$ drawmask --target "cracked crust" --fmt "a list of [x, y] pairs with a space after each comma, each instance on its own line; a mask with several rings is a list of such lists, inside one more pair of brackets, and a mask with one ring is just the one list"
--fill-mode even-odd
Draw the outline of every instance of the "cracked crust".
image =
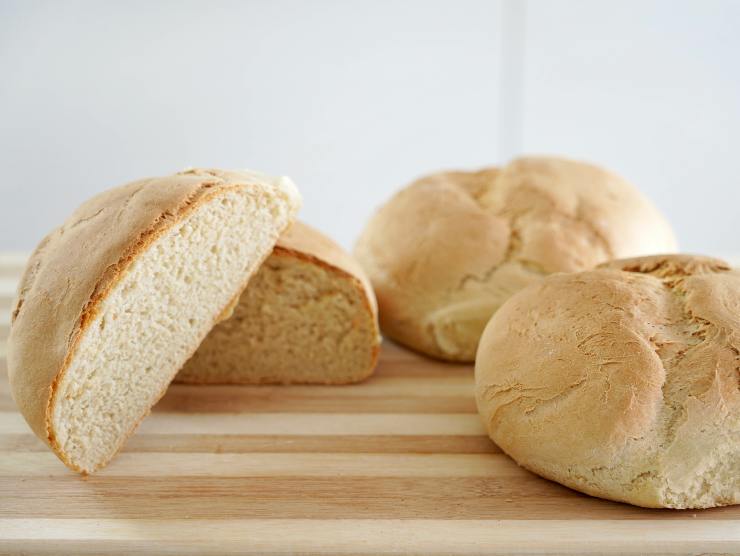
[[45, 237], [29, 259], [18, 289], [8, 344], [8, 371], [13, 396], [24, 417], [36, 435], [50, 445], [64, 462], [74, 468], [56, 444], [50, 425], [50, 414], [56, 385], [63, 372], [69, 365], [82, 334], [96, 315], [99, 304], [124, 275], [132, 262], [153, 242], [174, 225], [211, 198], [237, 187], [252, 187], [269, 190], [288, 199], [296, 211], [301, 201], [293, 183], [283, 178], [276, 179], [249, 171], [228, 171], [208, 169], [192, 169], [167, 177], [141, 180], [103, 192], [81, 205], [64, 224]]
[[476, 394], [479, 410], [492, 439], [523, 467], [588, 494], [648, 507], [701, 508], [740, 503], [740, 273], [721, 260], [687, 255], [666, 255], [611, 261], [592, 271], [553, 275], [513, 296], [492, 318], [481, 339], [476, 361]]
[[446, 172], [424, 177], [399, 192], [373, 216], [356, 245], [355, 255], [368, 273], [379, 301], [381, 326], [385, 334], [423, 353], [448, 360], [473, 361], [480, 333], [491, 316], [512, 294], [552, 273], [584, 271], [613, 258], [675, 251], [676, 245], [672, 231], [660, 213], [635, 188], [617, 176], [592, 165], [562, 159], [535, 157], [518, 159], [503, 168], [489, 168], [474, 172]]

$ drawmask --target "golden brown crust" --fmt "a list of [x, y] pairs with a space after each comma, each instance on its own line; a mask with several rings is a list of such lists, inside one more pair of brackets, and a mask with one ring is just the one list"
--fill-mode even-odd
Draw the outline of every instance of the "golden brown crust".
[[731, 266], [723, 260], [699, 255], [681, 254], [660, 254], [650, 256], [627, 258], [610, 261], [601, 264], [597, 268], [610, 269], [616, 269], [634, 273], [648, 274], [664, 278], [687, 276], [691, 275], [726, 271], [731, 270]]
[[497, 169], [486, 169], [468, 179], [460, 172], [446, 173], [423, 178], [399, 192], [374, 215], [355, 246], [355, 255], [369, 276], [378, 300], [380, 324], [385, 335], [423, 353], [445, 359], [454, 359], [454, 355], [444, 352], [435, 341], [430, 315], [438, 308], [446, 305], [463, 280], [463, 276], [485, 276], [490, 266], [503, 260], [507, 244], [505, 222], [486, 214], [470, 191], [478, 191], [473, 187], [458, 187], [457, 182], [475, 184], [497, 175]]
[[650, 507], [704, 507], [740, 503], [740, 275], [721, 260], [685, 255], [662, 255], [610, 262], [596, 270], [570, 274], [556, 274], [516, 294], [493, 316], [482, 337], [476, 360], [476, 394], [479, 410], [493, 440], [521, 465], [545, 477], [593, 495]]
[[[56, 385], [70, 361], [81, 335], [95, 316], [99, 303], [122, 277], [133, 260], [149, 245], [172, 226], [209, 199], [233, 188], [261, 184], [268, 178], [249, 172], [231, 172], [219, 170], [193, 169], [171, 176], [138, 181], [104, 192], [81, 205], [63, 225], [47, 236], [30, 258], [18, 291], [8, 345], [8, 369], [13, 395], [22, 413], [35, 433], [49, 444], [64, 462], [73, 467], [56, 444], [49, 417]], [[287, 197], [295, 194], [290, 184], [283, 192]]]
[[[377, 363], [380, 349], [380, 333], [377, 327], [378, 317], [377, 303], [374, 291], [367, 276], [357, 261], [348, 253], [332, 240], [317, 230], [297, 220], [280, 238], [273, 253], [280, 255], [285, 254], [314, 263], [351, 281], [360, 293], [363, 304], [375, 326], [377, 341], [373, 348], [373, 357], [367, 370], [360, 380], [364, 379], [371, 375]], [[345, 383], [358, 382], [354, 378]], [[340, 381], [332, 384], [342, 384]]]
[[474, 172], [444, 172], [425, 177], [398, 192], [371, 219], [357, 243], [355, 254], [370, 278], [378, 298], [381, 327], [387, 335], [419, 351], [445, 360], [472, 361], [480, 333], [491, 315], [512, 293], [550, 273], [582, 271], [612, 258], [675, 250], [675, 240], [670, 228], [661, 215], [634, 187], [612, 173], [588, 164], [555, 158], [532, 157], [515, 160], [501, 169], [489, 168]]
[[369, 279], [359, 263], [346, 251], [330, 238], [312, 227], [300, 221], [296, 221], [280, 238], [275, 248], [275, 252], [289, 252], [297, 257], [310, 261], [360, 283], [358, 285], [362, 290], [374, 319], [377, 319], [377, 301]]

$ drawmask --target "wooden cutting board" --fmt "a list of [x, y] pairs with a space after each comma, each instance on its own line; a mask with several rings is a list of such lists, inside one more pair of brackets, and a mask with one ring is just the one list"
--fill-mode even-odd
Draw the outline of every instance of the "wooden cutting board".
[[9, 308], [22, 257], [0, 256], [0, 553], [44, 554], [289, 554], [537, 554], [659, 554], [740, 553], [740, 507], [698, 511], [647, 510], [585, 496], [522, 470], [489, 441], [480, 425], [472, 395], [472, 368], [426, 360], [386, 341], [376, 375], [363, 384], [338, 387], [277, 387], [173, 386], [111, 465], [93, 476], [82, 477], [68, 470], [32, 434], [16, 410], [9, 392], [4, 357]]

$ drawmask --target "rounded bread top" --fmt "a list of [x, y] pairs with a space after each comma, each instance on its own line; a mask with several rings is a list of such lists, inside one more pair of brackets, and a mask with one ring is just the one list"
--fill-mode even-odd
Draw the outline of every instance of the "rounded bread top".
[[515, 160], [503, 168], [488, 168], [475, 172], [445, 172], [423, 177], [397, 193], [375, 213], [359, 239], [355, 251], [372, 282], [379, 300], [381, 325], [390, 336], [424, 352], [448, 359], [472, 360], [480, 333], [491, 315], [512, 293], [550, 273], [581, 271], [613, 258], [674, 251], [677, 245], [669, 224], [647, 199], [629, 183], [610, 172], [590, 164], [552, 157], [529, 157]]
[[493, 317], [482, 336], [476, 359], [476, 396], [480, 413], [493, 440], [520, 464], [546, 477], [594, 495], [651, 507], [706, 507], [740, 502], [740, 273], [721, 260], [687, 255], [666, 255], [612, 261], [593, 271], [553, 275], [513, 296]]

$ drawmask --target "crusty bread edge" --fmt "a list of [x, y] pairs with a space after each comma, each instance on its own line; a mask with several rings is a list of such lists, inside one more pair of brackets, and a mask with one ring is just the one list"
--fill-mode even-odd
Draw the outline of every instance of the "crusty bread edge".
[[[272, 253], [281, 256], [291, 256], [309, 262], [327, 270], [348, 281], [360, 292], [363, 306], [371, 318], [376, 339], [373, 349], [369, 367], [360, 378], [344, 381], [327, 381], [326, 384], [346, 384], [358, 382], [366, 379], [372, 374], [377, 364], [381, 342], [376, 305], [373, 303], [375, 299], [373, 290], [366, 278], [361, 273], [360, 275], [326, 261], [317, 255], [297, 250], [278, 243]], [[346, 255], [340, 249], [340, 255]], [[358, 267], [357, 272], [362, 272]]]
[[[97, 315], [100, 304], [123, 278], [134, 260], [141, 255], [158, 239], [173, 227], [201, 206], [219, 195], [242, 186], [223, 186], [208, 194], [200, 193], [205, 189], [201, 186], [192, 200], [177, 208], [172, 218], [161, 220], [140, 234], [138, 239], [126, 249], [112, 271], [98, 281], [91, 297], [85, 305], [73, 332], [74, 338], [67, 351], [61, 367], [50, 386], [50, 394], [47, 401], [45, 415], [45, 424], [48, 443], [61, 460], [69, 467], [86, 475], [88, 471], [81, 469], [68, 458], [57, 440], [51, 425], [51, 419], [58, 389], [58, 384], [65, 375], [76, 352], [81, 338]], [[118, 452], [125, 442], [149, 413], [147, 411], [122, 438], [119, 444], [108, 459], [90, 471], [94, 471], [106, 465]], [[166, 387], [155, 399], [160, 399], [166, 391]]]

